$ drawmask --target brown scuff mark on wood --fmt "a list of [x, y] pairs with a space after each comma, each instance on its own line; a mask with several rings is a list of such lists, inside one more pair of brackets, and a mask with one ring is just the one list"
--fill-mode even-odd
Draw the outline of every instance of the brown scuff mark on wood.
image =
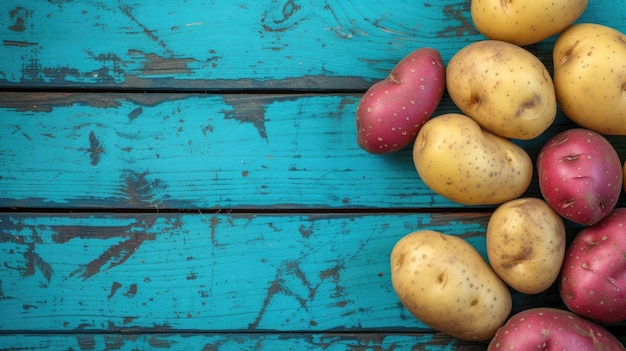
[[37, 46], [38, 44], [39, 43], [21, 41], [5, 40], [3, 40], [3, 45], [6, 46], [25, 47], [33, 46]]
[[101, 155], [105, 153], [104, 149], [93, 131], [91, 131], [89, 135], [89, 147], [87, 151], [91, 160], [90, 164], [93, 166], [97, 165], [101, 159]]
[[258, 100], [234, 95], [223, 95], [223, 101], [234, 108], [231, 110], [222, 110], [225, 119], [233, 119], [238, 121], [241, 123], [251, 123], [257, 130], [260, 137], [268, 141], [267, 132], [265, 125], [265, 105]]
[[128, 116], [129, 120], [133, 120], [140, 116], [143, 112], [143, 108], [142, 107], [138, 107], [134, 109], [134, 110], [130, 112]]
[[159, 339], [159, 336], [155, 335], [153, 335], [148, 339], [148, 343], [152, 349], [169, 349], [173, 346], [171, 342], [167, 340]]
[[161, 193], [168, 186], [159, 179], [149, 179], [149, 172], [147, 171], [140, 173], [130, 170], [125, 170], [123, 177], [123, 186], [122, 191], [127, 197], [126, 202], [135, 208], [147, 207], [151, 208], [158, 204], [160, 201], [155, 198], [157, 194]]
[[[304, 310], [308, 310], [307, 304], [315, 298], [318, 289], [326, 280], [331, 279], [335, 287], [335, 293], [331, 297], [336, 298], [343, 296], [344, 292], [344, 288], [339, 285], [340, 277], [340, 271], [345, 268], [344, 263], [340, 262], [319, 274], [320, 281], [316, 284], [311, 283], [305, 273], [300, 267], [298, 260], [289, 260], [283, 262], [276, 272], [275, 278], [270, 284], [267, 290], [267, 294], [257, 315], [253, 322], [248, 325], [248, 330], [253, 330], [257, 329], [272, 300], [276, 295], [281, 294], [294, 298]], [[304, 287], [309, 293], [304, 296], [296, 292], [300, 289], [291, 289], [287, 284], [294, 281]]]
[[301, 224], [298, 230], [299, 230], [299, 232], [304, 238], [308, 239], [314, 231], [313, 228], [313, 224], [311, 224], [308, 228], [303, 224]]
[[118, 282], [114, 281], [116, 282], [113, 282], [111, 288], [110, 293], [107, 297], [107, 299], [111, 299], [115, 294], [118, 290], [118, 289], [122, 287], [122, 285]]
[[[36, 253], [36, 245], [42, 243], [42, 241], [37, 232], [37, 227], [29, 227], [32, 231], [32, 239], [29, 243], [24, 240], [16, 240], [16, 236], [10, 236], [10, 240], [26, 246], [26, 251], [22, 254], [25, 262], [23, 267], [17, 267], [9, 266], [5, 261], [4, 266], [9, 269], [17, 270], [23, 278], [34, 276], [38, 269], [45, 279], [50, 282], [54, 271], [51, 265], [44, 261], [40, 255]], [[26, 225], [20, 223], [15, 226], [22, 229]], [[4, 241], [7, 238], [3, 238]]]
[[27, 19], [32, 16], [32, 11], [20, 6], [13, 8], [10, 12], [9, 10], [9, 15], [10, 19], [15, 22], [12, 25], [8, 26], [8, 29], [15, 32], [23, 32], [26, 28], [25, 24]]
[[78, 345], [81, 351], [82, 350], [95, 350], [96, 348], [96, 342], [95, 337], [96, 336], [87, 334], [88, 335], [80, 335], [76, 336]]
[[131, 50], [128, 51], [128, 55], [132, 57], [137, 56], [143, 56], [141, 73], [146, 76], [155, 75], [190, 75], [192, 72], [189, 67], [189, 63], [197, 61], [192, 58], [169, 56], [171, 57], [166, 57], [153, 53], [146, 53], [139, 50]]
[[145, 232], [137, 232], [130, 236], [127, 240], [111, 246], [98, 257], [87, 264], [83, 265], [77, 270], [70, 274], [70, 277], [80, 273], [80, 276], [85, 280], [102, 271], [116, 267], [125, 263], [137, 250], [145, 241], [155, 240], [157, 234], [149, 234]]
[[[122, 238], [126, 239], [111, 246], [107, 249], [97, 258], [79, 268], [70, 274], [70, 277], [79, 274], [83, 279], [87, 279], [98, 273], [115, 267], [123, 264], [137, 251], [142, 244], [148, 241], [152, 241], [156, 239], [157, 234], [150, 232], [158, 218], [149, 217], [149, 220], [116, 227], [63, 226], [53, 226], [52, 229], [56, 231], [52, 238], [54, 242], [62, 244], [74, 238], [91, 239], [101, 239]], [[133, 296], [137, 291], [137, 284], [132, 284], [124, 295], [127, 296]], [[177, 219], [173, 217], [167, 219], [167, 223], [173, 228], [180, 226]], [[119, 288], [121, 288], [121, 284], [114, 282], [111, 288], [111, 292], [109, 296], [112, 297]]]
[[129, 297], [134, 297], [137, 293], [138, 290], [137, 285], [138, 284], [134, 283], [130, 285], [127, 291], [127, 292], [124, 293], [124, 296]]
[[458, 25], [449, 25], [435, 35], [439, 38], [452, 37], [458, 38], [466, 36], [479, 34], [478, 30], [476, 29], [471, 20], [470, 9], [471, 11], [471, 6], [469, 2], [463, 2], [444, 6], [443, 11], [444, 15], [447, 19], [447, 22], [458, 22]]
[[210, 220], [210, 237], [212, 245], [216, 247], [220, 247], [224, 245], [220, 243], [216, 240], [216, 235], [217, 229], [220, 223], [220, 218], [216, 216], [212, 216]]
[[138, 20], [132, 13], [133, 7], [125, 4], [118, 7], [130, 20], [140, 27], [145, 35], [153, 41], [157, 42], [160, 46], [166, 50], [171, 53], [164, 41], [162, 41], [159, 37], [154, 34], [155, 30], [151, 30]]

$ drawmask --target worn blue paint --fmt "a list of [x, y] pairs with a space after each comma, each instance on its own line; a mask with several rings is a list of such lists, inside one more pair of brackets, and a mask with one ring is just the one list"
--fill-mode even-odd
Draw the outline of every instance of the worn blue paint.
[[[485, 350], [485, 344], [460, 341], [432, 331], [402, 308], [391, 287], [388, 261], [391, 248], [402, 235], [417, 229], [433, 229], [464, 237], [486, 258], [484, 232], [490, 208], [478, 208], [475, 214], [430, 192], [415, 174], [409, 148], [394, 155], [374, 156], [359, 149], [355, 142], [354, 112], [361, 92], [386, 75], [399, 59], [417, 47], [430, 46], [439, 49], [446, 63], [459, 48], [481, 38], [469, 19], [469, 1], [309, 1], [269, 0], [249, 2], [192, 0], [156, 4], [121, 1], [4, 1], [0, 8], [0, 171], [0, 349], [130, 350], [164, 348], [174, 349], [237, 350], [278, 349], [283, 350]], [[604, 23], [626, 32], [625, 0], [591, 1], [580, 22]], [[554, 288], [533, 297], [514, 292], [514, 310], [561, 303]], [[516, 141], [534, 157], [547, 137], [573, 125], [561, 114], [552, 128], [534, 141]], [[553, 38], [529, 47], [550, 69]], [[624, 138], [611, 137], [622, 159], [626, 159]], [[447, 96], [436, 113], [458, 111]], [[540, 196], [535, 179], [526, 195]]]
[[358, 95], [321, 96], [268, 96], [261, 99], [241, 98], [237, 103], [215, 95], [197, 95], [178, 100], [166, 100], [151, 106], [120, 100], [109, 102], [107, 107], [95, 107], [76, 103], [69, 106], [13, 107], [5, 101], [0, 128], [8, 132], [0, 138], [0, 162], [11, 166], [0, 170], [0, 205], [9, 206], [13, 203], [36, 207], [80, 207], [88, 206], [158, 208], [377, 207], [458, 206], [432, 193], [419, 179], [413, 165], [410, 150], [388, 157], [379, 157], [368, 154], [356, 145], [354, 117]]
[[[398, 60], [417, 47], [430, 46], [440, 50], [445, 61], [467, 43], [484, 38], [474, 28], [468, 16], [469, 1], [446, 2], [434, 1], [370, 1], [366, 4], [348, 1], [258, 1], [243, 3], [236, 1], [204, 1], [196, 0], [155, 5], [149, 2], [140, 3], [125, 1], [101, 2], [50, 2], [6, 1], [0, 4], [0, 35], [2, 39], [0, 85], [95, 86], [183, 87], [187, 85], [200, 89], [271, 87], [276, 88], [342, 88], [336, 83], [343, 83], [345, 88], [364, 88], [375, 80], [383, 78]], [[580, 21], [610, 23], [619, 30], [626, 31], [623, 16], [624, 0], [601, 1], [592, 1]]]
[[68, 331], [115, 330], [156, 327], [165, 330], [225, 330], [326, 331], [330, 330], [357, 331], [383, 329], [425, 330], [425, 326], [410, 316], [400, 304], [390, 285], [389, 252], [398, 239], [416, 229], [431, 229], [462, 236], [478, 247], [484, 247], [484, 233], [488, 214], [460, 215], [401, 214], [393, 215], [320, 214], [316, 215], [181, 214], [119, 215], [35, 215], [7, 213], [0, 215], [0, 255], [3, 259], [0, 305], [0, 330], [64, 330]]
[[462, 350], [474, 346], [485, 348], [485, 344], [443, 339], [442, 335], [432, 334], [427, 335], [419, 334], [360, 334], [320, 333], [314, 334], [292, 333], [287, 338], [284, 334], [267, 333], [222, 335], [224, 334], [174, 334], [163, 333], [138, 335], [118, 334], [101, 335], [95, 334], [57, 335], [24, 335], [19, 338], [0, 334], [0, 345], [11, 345], [17, 349], [34, 351], [39, 350], [62, 349], [87, 350], [119, 350], [123, 351], [163, 349], [174, 350], [213, 350], [220, 351], [235, 350], [239, 351], [256, 350], [325, 350], [329, 351], [360, 350], [366, 351], [387, 350], [411, 350], [418, 349], [419, 345], [432, 345], [421, 349], [431, 351], [447, 351]]
[[[243, 96], [154, 94], [151, 100], [132, 99], [130, 94], [78, 94], [74, 95], [48, 94], [40, 101], [24, 101], [29, 95], [25, 93], [0, 93], [0, 130], [6, 131], [0, 138], [0, 162], [9, 166], [0, 170], [0, 205], [7, 207], [94, 207], [168, 209], [269, 208], [449, 208], [461, 206], [434, 193], [423, 184], [414, 168], [410, 147], [394, 155], [379, 156], [368, 154], [357, 146], [354, 116], [359, 95], [287, 95]], [[552, 135], [570, 125], [563, 116], [542, 138]], [[524, 148], [535, 155], [543, 143], [538, 139], [534, 143], [525, 142]], [[625, 141], [616, 137], [614, 144], [621, 156], [626, 157]], [[525, 196], [541, 196], [534, 181]], [[438, 113], [457, 111], [453, 106], [445, 105], [438, 108]]]

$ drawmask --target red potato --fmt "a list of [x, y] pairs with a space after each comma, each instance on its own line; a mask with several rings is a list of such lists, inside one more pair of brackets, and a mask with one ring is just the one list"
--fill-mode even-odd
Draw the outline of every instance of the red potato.
[[397, 151], [405, 147], [414, 141], [422, 125], [431, 117], [441, 100], [445, 86], [445, 69], [440, 55], [437, 50], [429, 48], [422, 48], [414, 51], [400, 61], [393, 69], [387, 78], [371, 86], [364, 95], [359, 102], [356, 113], [357, 137], [358, 145], [368, 152], [376, 154], [385, 154]]
[[537, 170], [539, 187], [544, 198], [558, 214], [569, 220], [582, 225], [592, 225], [598, 222], [612, 211], [616, 206], [621, 190], [623, 178], [623, 172], [621, 162], [615, 149], [604, 137], [593, 131], [581, 128], [574, 128], [560, 133], [551, 138], [542, 148], [537, 158]]
[[626, 320], [626, 208], [618, 208], [594, 226], [587, 227], [580, 231], [567, 249], [560, 274], [559, 285], [559, 290], [561, 297], [565, 304], [571, 311], [601, 323], [616, 323]]
[[600, 325], [590, 321], [571, 312], [553, 308], [541, 307], [524, 310], [514, 315], [498, 330], [488, 345], [487, 351], [508, 350], [570, 350], [581, 351], [585, 350], [610, 351], [622, 351], [626, 349], [617, 338]]

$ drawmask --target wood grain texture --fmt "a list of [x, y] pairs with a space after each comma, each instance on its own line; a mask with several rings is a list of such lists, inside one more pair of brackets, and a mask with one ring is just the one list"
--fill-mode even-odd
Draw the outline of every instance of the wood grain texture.
[[[485, 343], [464, 342], [433, 331], [407, 312], [391, 288], [388, 257], [398, 238], [416, 229], [433, 229], [464, 237], [486, 258], [484, 231], [492, 207], [464, 208], [429, 191], [419, 179], [412, 164], [410, 148], [386, 157], [367, 154], [355, 144], [355, 106], [365, 89], [386, 76], [399, 59], [420, 46], [436, 47], [446, 63], [461, 47], [483, 38], [473, 27], [469, 14], [470, 1], [301, 0], [139, 2], [135, 1], [14, 1], [0, 2], [0, 324], [0, 350], [263, 350], [409, 350], [484, 351]], [[580, 22], [604, 23], [625, 32], [625, 0], [591, 1]], [[564, 307], [555, 286], [537, 296], [514, 293], [514, 312], [536, 306]], [[554, 125], [539, 138], [519, 143], [534, 158], [546, 138], [574, 125], [560, 113]], [[528, 48], [551, 70], [552, 38]], [[610, 137], [623, 162], [626, 158], [626, 139]], [[436, 113], [459, 111], [446, 95]], [[524, 196], [539, 196], [536, 178]], [[610, 327], [626, 342], [623, 323]], [[580, 227], [567, 223], [570, 240]]]
[[[357, 146], [354, 116], [360, 94], [257, 95], [41, 93], [0, 93], [0, 130], [6, 131], [0, 138], [0, 164], [7, 165], [0, 170], [0, 207], [183, 209], [289, 209], [299, 208], [390, 209], [409, 208], [414, 209], [457, 208], [461, 206], [434, 193], [424, 185], [414, 168], [410, 147], [396, 154], [381, 156], [368, 154]], [[542, 137], [520, 143], [533, 158], [549, 136], [572, 125], [565, 117], [561, 116]], [[611, 138], [622, 159], [626, 159], [625, 138]], [[447, 98], [436, 113], [458, 111]], [[541, 196], [534, 180], [525, 196]]]
[[196, 333], [174, 334], [169, 333], [149, 334], [81, 334], [59, 335], [26, 335], [14, 336], [0, 335], [0, 351], [11, 351], [10, 345], [15, 349], [27, 351], [46, 350], [98, 350], [107, 351], [111, 350], [128, 351], [161, 349], [186, 351], [190, 350], [217, 351], [290, 350], [294, 351], [309, 350], [343, 351], [348, 350], [376, 351], [391, 350], [424, 350], [424, 345], [428, 345], [427, 350], [438, 351], [484, 351], [487, 343], [470, 342], [453, 339], [445, 335], [437, 333], [422, 334], [418, 333], [345, 333], [328, 332], [324, 333], [291, 333], [287, 334], [267, 333]]
[[[47, 2], [7, 1], [0, 3], [0, 35], [3, 41], [0, 53], [0, 85], [15, 87], [82, 87], [192, 89], [206, 90], [285, 89], [323, 90], [328, 89], [366, 89], [373, 81], [383, 78], [398, 60], [417, 47], [429, 46], [438, 49], [446, 62], [458, 50], [472, 41], [484, 39], [474, 28], [469, 15], [469, 1], [393, 1], [373, 0], [368, 2], [329, 0], [323, 2], [315, 1], [270, 0], [249, 2], [192, 0], [183, 2], [170, 2], [156, 6], [150, 2], [52, 1]], [[623, 15], [626, 0], [591, 1], [581, 21], [613, 24], [618, 30], [626, 31]], [[550, 41], [530, 47], [549, 62]]]
[[414, 230], [426, 227], [464, 237], [485, 255], [484, 232], [488, 214], [405, 214], [387, 215], [325, 214], [277, 215], [237, 214], [84, 214], [60, 215], [5, 213], [0, 215], [0, 255], [3, 259], [0, 305], [0, 330], [122, 331], [131, 329], [260, 331], [401, 330], [423, 331], [429, 329], [410, 316], [400, 304], [390, 285], [389, 254], [396, 240]]

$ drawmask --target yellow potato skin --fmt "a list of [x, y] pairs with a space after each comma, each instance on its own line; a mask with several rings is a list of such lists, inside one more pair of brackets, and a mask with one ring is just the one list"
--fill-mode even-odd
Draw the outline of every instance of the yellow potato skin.
[[505, 323], [512, 306], [511, 296], [508, 288], [493, 271], [478, 252], [465, 239], [429, 230], [421, 230], [409, 234], [399, 240], [392, 250], [390, 259], [392, 282], [393, 287], [402, 304], [420, 321], [433, 328], [457, 338], [465, 340], [486, 340], [492, 337], [497, 329]]
[[564, 113], [572, 120], [581, 126], [606, 135], [626, 135], [626, 35], [612, 28], [598, 24], [582, 23], [574, 25], [563, 32], [556, 41], [553, 50], [554, 72], [554, 81], [557, 99]]
[[472, 0], [470, 12], [474, 24], [478, 31], [490, 39], [506, 41], [521, 46], [532, 44], [536, 43], [562, 31], [577, 20], [583, 13], [587, 6], [589, 0], [553, 0], [549, 1], [539, 0]]
[[493, 269], [504, 282], [517, 291], [527, 294], [535, 294], [545, 291], [554, 283], [558, 276], [564, 258], [566, 245], [566, 236], [564, 223], [561, 217], [543, 200], [536, 198], [520, 198], [506, 202], [499, 206], [491, 216], [487, 226], [486, 239], [487, 252], [490, 264]]
[[464, 114], [477, 121], [483, 128], [506, 138], [527, 140], [535, 138], [545, 131], [553, 122], [556, 116], [557, 107], [553, 81], [545, 66], [535, 55], [520, 47], [506, 42], [495, 40], [486, 40], [472, 43], [459, 50], [450, 60], [446, 69], [446, 87], [451, 98]]
[[511, 141], [484, 130], [473, 119], [461, 114], [451, 113], [437, 116], [426, 122], [418, 134], [413, 149], [413, 159], [416, 170], [425, 185], [438, 194], [460, 204], [473, 205], [499, 204], [521, 196], [529, 186], [533, 172], [533, 164], [528, 154], [520, 147]]

